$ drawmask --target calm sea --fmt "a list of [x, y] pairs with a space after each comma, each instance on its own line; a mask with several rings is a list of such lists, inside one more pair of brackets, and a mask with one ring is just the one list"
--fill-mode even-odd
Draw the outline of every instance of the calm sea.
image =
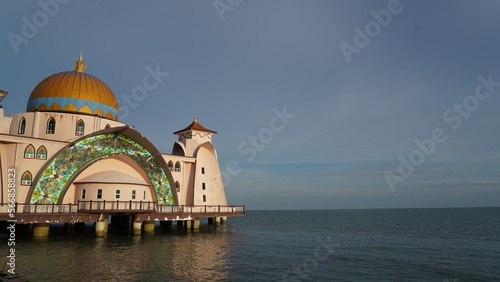
[[[158, 227], [154, 235], [135, 236], [111, 230], [106, 238], [95, 238], [90, 224], [82, 231], [71, 230], [67, 231], [61, 226], [52, 227], [50, 237], [45, 240], [34, 240], [29, 237], [19, 235], [16, 239], [16, 270], [20, 275], [14, 280], [23, 281], [163, 281], [170, 280], [193, 281], [221, 280], [234, 281], [450, 281], [500, 281], [500, 208], [464, 208], [457, 209], [335, 210], [287, 211], [249, 211], [245, 217], [229, 218], [228, 225], [215, 228], [202, 221], [202, 228], [194, 233], [174, 228], [168, 232]], [[7, 255], [8, 247], [3, 238], [1, 242]]]

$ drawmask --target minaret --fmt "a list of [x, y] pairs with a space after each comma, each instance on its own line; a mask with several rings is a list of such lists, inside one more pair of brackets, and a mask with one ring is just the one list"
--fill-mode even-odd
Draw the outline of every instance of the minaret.
[[212, 142], [212, 135], [216, 134], [217, 132], [206, 128], [199, 124], [196, 117], [195, 117], [193, 121], [190, 125], [183, 129], [173, 133], [179, 136], [179, 141], [184, 145], [185, 151], [185, 156], [194, 156], [194, 153], [198, 146], [203, 144], [207, 142]]

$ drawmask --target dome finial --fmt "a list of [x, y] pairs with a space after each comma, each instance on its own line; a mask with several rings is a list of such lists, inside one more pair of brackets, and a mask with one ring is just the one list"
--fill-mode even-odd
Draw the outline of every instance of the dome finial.
[[195, 115], [194, 120], [193, 122], [195, 123], [198, 123], [197, 118]]
[[73, 64], [75, 64], [75, 69], [74, 71], [80, 72], [84, 73], [85, 71], [86, 65], [83, 61], [83, 60], [82, 51], [80, 54], [79, 60]]

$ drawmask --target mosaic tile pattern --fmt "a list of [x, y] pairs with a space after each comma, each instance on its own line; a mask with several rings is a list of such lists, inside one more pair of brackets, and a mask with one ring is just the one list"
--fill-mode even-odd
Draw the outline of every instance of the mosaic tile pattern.
[[136, 161], [145, 171], [153, 184], [157, 199], [158, 205], [174, 205], [174, 200], [169, 181], [166, 173], [159, 162], [149, 151], [136, 141], [126, 136], [121, 135], [117, 136], [113, 133], [108, 133], [87, 137], [77, 142], [73, 145], [65, 149], [53, 158], [49, 164], [44, 168], [43, 172], [37, 180], [30, 201], [33, 204], [57, 204], [60, 200], [62, 194], [80, 170], [90, 163], [100, 158], [117, 154], [126, 154]]

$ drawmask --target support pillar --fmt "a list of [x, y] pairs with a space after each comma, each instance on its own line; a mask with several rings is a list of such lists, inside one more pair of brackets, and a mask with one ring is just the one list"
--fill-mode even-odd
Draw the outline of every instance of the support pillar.
[[95, 222], [95, 233], [97, 237], [104, 237], [107, 233], [107, 220], [102, 220], [104, 221], [99, 221]]
[[133, 234], [136, 235], [140, 235], [142, 230], [142, 222], [135, 222], [134, 220], [133, 225]]
[[221, 217], [220, 216], [220, 221], [221, 225], [226, 225], [227, 223], [227, 217], [225, 216]]
[[49, 233], [50, 224], [48, 223], [35, 223], [33, 229], [33, 237], [39, 238], [44, 237], [48, 237]]
[[154, 221], [144, 221], [143, 224], [143, 229], [144, 233], [154, 233]]
[[189, 230], [193, 229], [193, 220], [187, 220], [186, 222], [185, 229]]
[[193, 221], [193, 229], [199, 229], [200, 225], [200, 218], [195, 218]]
[[219, 226], [221, 223], [221, 217], [214, 217], [214, 224], [215, 226]]

